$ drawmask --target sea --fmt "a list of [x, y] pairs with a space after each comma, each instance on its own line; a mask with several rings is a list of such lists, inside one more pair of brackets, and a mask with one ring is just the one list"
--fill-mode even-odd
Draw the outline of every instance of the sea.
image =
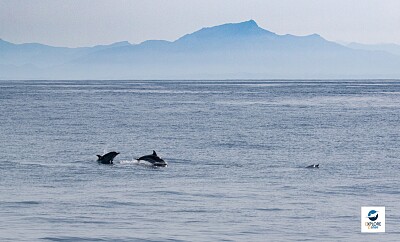
[[[0, 86], [0, 241], [285, 241], [400, 241], [400, 80], [200, 80], [192, 81], [178, 80], [160, 81], [102, 80], [56, 81], [48, 80], [12, 81], [2, 80]], [[382, 233], [361, 233], [362, 206], [384, 206], [386, 231]], [[141, 156], [151, 154], [154, 150], [168, 163], [168, 167], [153, 167], [138, 163], [136, 159]], [[112, 151], [120, 152], [112, 165], [98, 164], [96, 156]], [[319, 164], [319, 169], [306, 169], [311, 164]]]

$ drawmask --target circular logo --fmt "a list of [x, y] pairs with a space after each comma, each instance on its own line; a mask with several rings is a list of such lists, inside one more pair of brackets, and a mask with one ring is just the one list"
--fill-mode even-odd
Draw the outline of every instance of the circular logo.
[[369, 211], [368, 216], [369, 220], [374, 221], [378, 219], [378, 212], [374, 210], [370, 210], [372, 211]]

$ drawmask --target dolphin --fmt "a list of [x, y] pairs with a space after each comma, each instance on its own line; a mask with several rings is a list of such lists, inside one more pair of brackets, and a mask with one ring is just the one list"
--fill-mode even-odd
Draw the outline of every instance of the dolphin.
[[319, 164], [315, 164], [317, 165], [314, 164], [312, 165], [310, 165], [305, 168], [319, 168]]
[[153, 149], [153, 154], [149, 155], [143, 156], [137, 159], [139, 161], [146, 161], [150, 163], [154, 166], [161, 167], [166, 167], [168, 165], [167, 162], [166, 162], [158, 156], [156, 152]]
[[110, 152], [106, 154], [101, 156], [102, 155], [97, 155], [98, 159], [97, 161], [102, 164], [113, 164], [113, 159], [120, 153], [116, 152]]

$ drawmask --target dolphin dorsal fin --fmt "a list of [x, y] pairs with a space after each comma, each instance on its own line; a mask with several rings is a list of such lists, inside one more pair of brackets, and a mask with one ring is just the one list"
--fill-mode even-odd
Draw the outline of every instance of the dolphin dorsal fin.
[[155, 152], [153, 149], [153, 155], [156, 156], [157, 156], [156, 150]]

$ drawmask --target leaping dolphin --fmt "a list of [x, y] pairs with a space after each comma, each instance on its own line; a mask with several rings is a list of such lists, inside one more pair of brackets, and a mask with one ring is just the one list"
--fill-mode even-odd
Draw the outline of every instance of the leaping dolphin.
[[102, 155], [97, 155], [98, 159], [97, 161], [102, 164], [113, 164], [113, 159], [120, 153], [116, 152], [110, 152], [106, 154], [101, 156]]
[[305, 168], [319, 168], [319, 164], [315, 164], [317, 165], [314, 164], [312, 165], [310, 165]]
[[153, 149], [153, 154], [149, 155], [143, 156], [137, 159], [139, 161], [146, 161], [150, 163], [154, 166], [161, 167], [166, 167], [168, 165], [167, 162], [166, 162], [158, 156], [156, 152]]

